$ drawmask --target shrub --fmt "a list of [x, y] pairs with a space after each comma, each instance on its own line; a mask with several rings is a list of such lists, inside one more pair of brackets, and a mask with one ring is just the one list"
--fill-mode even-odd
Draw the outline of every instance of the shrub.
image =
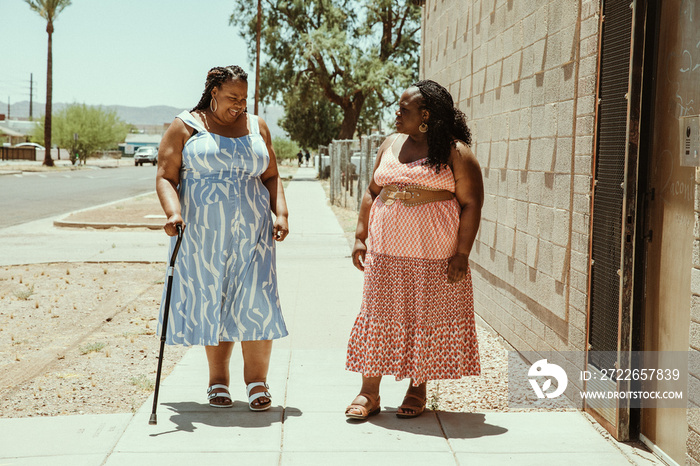
[[287, 159], [295, 159], [298, 152], [300, 148], [298, 144], [286, 138], [279, 137], [275, 137], [272, 139], [272, 143], [278, 162]]
[[82, 354], [84, 355], [88, 354], [92, 352], [98, 352], [102, 350], [106, 345], [105, 343], [101, 342], [97, 342], [82, 346], [79, 348]]

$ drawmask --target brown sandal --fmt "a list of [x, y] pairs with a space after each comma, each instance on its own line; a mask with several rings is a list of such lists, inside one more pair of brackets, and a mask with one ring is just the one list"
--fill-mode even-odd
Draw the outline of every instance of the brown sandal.
[[[404, 398], [403, 402], [399, 408], [401, 410], [405, 410], [409, 409], [413, 411], [413, 413], [400, 412], [398, 411], [396, 412], [396, 416], [403, 419], [414, 418], [420, 416], [424, 412], [426, 404], [426, 398], [424, 398], [414, 394], [408, 393]], [[418, 401], [418, 403], [409, 402], [410, 399]]]
[[[354, 401], [346, 408], [345, 413], [346, 417], [350, 419], [365, 420], [370, 416], [378, 414], [381, 410], [380, 403], [380, 397], [378, 397], [374, 403], [372, 397], [365, 394], [361, 394], [357, 396], [363, 396], [372, 404], [369, 406], [357, 403]], [[353, 410], [359, 411], [359, 413], [351, 412]]]

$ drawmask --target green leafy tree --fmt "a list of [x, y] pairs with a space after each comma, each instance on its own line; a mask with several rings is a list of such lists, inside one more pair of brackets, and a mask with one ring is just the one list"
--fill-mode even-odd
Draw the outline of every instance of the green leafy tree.
[[[88, 106], [84, 104], [71, 104], [54, 116], [52, 129], [53, 137], [59, 146], [69, 149], [71, 160], [75, 162], [76, 153], [83, 162], [96, 151], [116, 148], [119, 142], [123, 142], [128, 131], [129, 126], [117, 117], [116, 111], [97, 107]], [[40, 122], [35, 129], [34, 139], [45, 131], [44, 124]]]
[[387, 114], [387, 106], [378, 98], [376, 94], [371, 94], [365, 102], [362, 113], [360, 115], [357, 125], [357, 133], [363, 135], [370, 134], [375, 131], [380, 131], [383, 129], [382, 125], [386, 117], [390, 114], [393, 122], [393, 110]]
[[342, 114], [339, 107], [331, 103], [323, 94], [320, 89], [307, 79], [300, 79], [300, 84], [284, 95], [283, 100], [285, 113], [279, 124], [289, 135], [292, 139], [304, 148], [315, 148], [321, 145], [327, 145], [339, 134], [342, 118]]
[[46, 86], [47, 84], [46, 97], [45, 117], [44, 126], [45, 130], [43, 142], [46, 149], [43, 165], [54, 166], [51, 156], [51, 148], [52, 141], [51, 137], [52, 131], [52, 35], [54, 31], [54, 22], [63, 9], [71, 4], [71, 0], [25, 0], [31, 9], [40, 15], [47, 22], [46, 31], [48, 35], [47, 72]]
[[[266, 60], [261, 66], [260, 92], [264, 102], [282, 102], [284, 96], [294, 92], [301, 76], [319, 88], [326, 100], [339, 107], [342, 117], [338, 137], [342, 139], [352, 138], [366, 102], [374, 96], [384, 107], [395, 103], [400, 92], [418, 76], [418, 61], [420, 18], [420, 8], [411, 0], [262, 0], [262, 53]], [[235, 10], [230, 19], [231, 24], [238, 27], [244, 39], [248, 40], [250, 56], [255, 56], [257, 5], [253, 2], [237, 0]], [[297, 108], [286, 108], [289, 115], [300, 110]], [[379, 112], [371, 117], [377, 120], [381, 117]]]

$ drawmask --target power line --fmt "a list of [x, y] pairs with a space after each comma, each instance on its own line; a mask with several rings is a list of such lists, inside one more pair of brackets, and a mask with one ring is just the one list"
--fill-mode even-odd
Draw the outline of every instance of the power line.
[[8, 94], [13, 95], [21, 94], [23, 96], [29, 96], [31, 101], [41, 89], [42, 82], [33, 79], [33, 73], [30, 73], [30, 78], [22, 81], [12, 80], [6, 80], [0, 79], [0, 95]]
[[33, 73], [30, 73], [30, 94], [29, 115], [30, 121], [33, 117]]

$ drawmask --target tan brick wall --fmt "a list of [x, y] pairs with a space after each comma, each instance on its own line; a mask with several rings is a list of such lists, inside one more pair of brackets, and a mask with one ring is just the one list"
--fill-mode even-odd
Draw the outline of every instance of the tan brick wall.
[[[694, 206], [695, 213], [694, 232], [695, 239], [693, 249], [693, 269], [691, 273], [691, 296], [689, 342], [690, 358], [697, 358], [700, 351], [700, 168], [696, 168], [695, 179], [696, 184]], [[686, 464], [700, 464], [700, 407], [692, 403], [692, 409], [688, 409], [688, 436], [686, 442], [687, 449]], [[700, 370], [692, 365], [689, 369], [689, 387], [694, 394], [700, 393]]]
[[599, 17], [599, 2], [586, 0], [526, 1], [427, 0], [423, 12], [422, 78], [434, 79], [447, 87], [466, 116], [473, 134], [473, 149], [481, 165], [485, 184], [485, 202], [481, 227], [471, 258], [477, 313], [517, 350], [581, 350], [585, 349], [588, 271], [589, 224]]

